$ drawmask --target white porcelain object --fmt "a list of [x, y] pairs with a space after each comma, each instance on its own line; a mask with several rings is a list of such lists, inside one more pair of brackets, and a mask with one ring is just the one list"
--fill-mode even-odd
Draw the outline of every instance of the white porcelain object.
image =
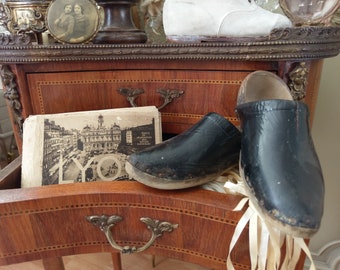
[[185, 36], [189, 39], [193, 36], [226, 37], [247, 37], [266, 36], [275, 28], [284, 28], [293, 26], [291, 22], [285, 15], [273, 13], [258, 6], [253, 0], [250, 2], [247, 0], [166, 0], [164, 4], [163, 13], [163, 22], [165, 34], [170, 40], [172, 36]]

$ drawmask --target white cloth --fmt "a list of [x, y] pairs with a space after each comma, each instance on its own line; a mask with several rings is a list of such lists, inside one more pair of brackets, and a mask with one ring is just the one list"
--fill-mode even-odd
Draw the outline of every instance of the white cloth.
[[238, 37], [243, 37], [266, 36], [275, 28], [284, 28], [293, 26], [291, 22], [285, 15], [273, 13], [258, 6], [253, 0], [249, 4], [248, 0], [165, 0], [163, 11], [163, 23], [166, 36], [189, 36]]

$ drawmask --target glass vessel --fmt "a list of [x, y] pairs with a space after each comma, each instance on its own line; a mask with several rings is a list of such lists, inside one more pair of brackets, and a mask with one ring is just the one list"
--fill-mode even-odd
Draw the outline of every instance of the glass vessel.
[[256, 4], [264, 9], [275, 13], [284, 14], [279, 3], [279, 0], [255, 0]]
[[280, 0], [280, 4], [283, 10], [290, 19], [297, 25], [308, 25], [329, 24], [331, 16], [332, 16], [339, 6], [340, 2], [337, 0], [302, 0], [298, 1], [294, 0]]

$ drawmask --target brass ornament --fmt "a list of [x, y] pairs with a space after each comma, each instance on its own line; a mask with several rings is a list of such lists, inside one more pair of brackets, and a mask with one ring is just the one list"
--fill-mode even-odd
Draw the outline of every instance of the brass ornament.
[[0, 74], [2, 79], [4, 91], [4, 96], [7, 101], [8, 101], [13, 113], [14, 118], [17, 126], [19, 135], [22, 136], [23, 132], [23, 120], [24, 122], [22, 115], [22, 106], [20, 100], [19, 91], [18, 93], [15, 75], [13, 74], [7, 65], [2, 65], [4, 66], [1, 66]]
[[157, 108], [160, 110], [170, 103], [175, 99], [180, 97], [183, 93], [184, 95], [184, 91], [173, 89], [159, 89], [155, 90], [161, 95], [164, 101], [162, 105]]
[[164, 232], [171, 232], [175, 229], [178, 228], [178, 224], [172, 224], [168, 222], [164, 221], [155, 220], [148, 217], [143, 217], [139, 219], [147, 225], [147, 229], [151, 231], [151, 237], [148, 242], [144, 245], [140, 247], [130, 246], [126, 246], [122, 247], [116, 243], [112, 236], [111, 229], [118, 223], [124, 219], [120, 216], [114, 215], [110, 216], [104, 215], [98, 216], [87, 216], [86, 219], [93, 225], [99, 228], [105, 235], [108, 241], [113, 248], [122, 252], [123, 253], [127, 253], [129, 254], [134, 253], [138, 253], [144, 251], [150, 247], [154, 242], [158, 238], [162, 236]]
[[293, 68], [293, 70], [288, 73], [288, 85], [290, 89], [292, 96], [294, 100], [302, 100], [306, 95], [306, 90], [308, 79], [307, 79], [309, 72], [309, 70], [305, 62], [300, 62], [297, 66]]
[[143, 89], [124, 88], [119, 88], [121, 89], [118, 89], [118, 93], [124, 96], [125, 96], [129, 103], [130, 103], [131, 107], [138, 107], [138, 106], [135, 102], [136, 98], [145, 92]]
[[[157, 89], [156, 92], [160, 94], [160, 95], [163, 99], [163, 103], [156, 109], [160, 110], [162, 109], [169, 104], [175, 99], [179, 98], [180, 96], [184, 94], [184, 91], [173, 89]], [[118, 93], [126, 97], [132, 107], [138, 107], [138, 106], [135, 101], [138, 96], [142, 95], [145, 91], [142, 89], [124, 88], [120, 88], [119, 90], [118, 88]]]
[[5, 33], [0, 33], [0, 46], [6, 46], [25, 45], [29, 45], [32, 43], [32, 39], [30, 35], [25, 34], [13, 35], [9, 35]]
[[46, 10], [49, 4], [49, 1], [23, 1], [7, 0], [2, 3], [2, 11], [1, 9], [2, 17], [2, 22], [9, 32], [13, 34], [21, 34], [32, 33], [36, 35], [46, 31], [45, 19], [46, 15]]

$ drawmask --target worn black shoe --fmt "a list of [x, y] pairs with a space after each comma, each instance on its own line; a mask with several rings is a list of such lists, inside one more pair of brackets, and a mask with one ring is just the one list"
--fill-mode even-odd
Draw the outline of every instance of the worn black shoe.
[[244, 180], [247, 192], [251, 202], [263, 218], [276, 227], [290, 235], [307, 238], [314, 234], [319, 228], [323, 212], [324, 198], [324, 186], [323, 177], [319, 161], [315, 151], [309, 128], [309, 114], [307, 106], [303, 102], [293, 101], [287, 86], [278, 76], [266, 71], [256, 71], [246, 77], [241, 86], [239, 93], [237, 110], [241, 123], [242, 138], [240, 164], [240, 173]]
[[209, 113], [201, 120], [187, 131], [159, 144], [129, 156], [126, 163], [126, 170], [130, 177], [148, 186], [160, 189], [181, 189], [201, 185], [213, 180], [220, 175], [231, 166], [238, 162], [240, 149], [241, 135], [238, 129], [222, 116], [215, 113]]

